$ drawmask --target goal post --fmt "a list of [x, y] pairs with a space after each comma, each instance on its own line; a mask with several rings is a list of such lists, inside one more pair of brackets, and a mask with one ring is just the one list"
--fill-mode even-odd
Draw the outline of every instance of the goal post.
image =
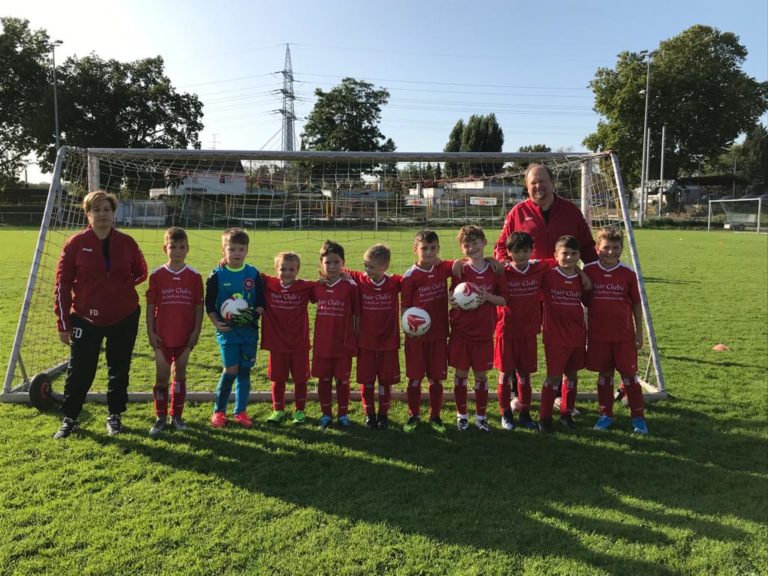
[[710, 231], [713, 223], [722, 224], [723, 228], [737, 231], [754, 230], [759, 234], [766, 226], [766, 215], [763, 210], [763, 197], [750, 198], [708, 200], [708, 207], [707, 230]]
[[[191, 248], [186, 262], [206, 277], [221, 257], [221, 231], [234, 226], [245, 228], [251, 237], [248, 260], [266, 274], [273, 274], [273, 257], [278, 251], [291, 250], [302, 255], [301, 277], [316, 278], [319, 247], [328, 238], [339, 242], [346, 248], [348, 268], [361, 268], [363, 252], [374, 243], [385, 243], [392, 249], [391, 273], [403, 273], [413, 262], [412, 242], [416, 231], [429, 227], [441, 235], [441, 256], [447, 259], [461, 257], [454, 235], [464, 223], [482, 226], [492, 247], [510, 207], [526, 198], [523, 173], [532, 162], [546, 164], [555, 174], [557, 194], [579, 206], [594, 229], [610, 224], [623, 229], [626, 239], [625, 257], [637, 273], [642, 300], [647, 349], [638, 364], [647, 398], [664, 398], [664, 381], [626, 193], [620, 176], [618, 158], [612, 153], [487, 153], [309, 152], [78, 148], [63, 147], [59, 152], [30, 271], [0, 401], [25, 401], [31, 380], [40, 374], [61, 389], [69, 350], [58, 340], [52, 302], [58, 258], [67, 239], [87, 224], [80, 202], [88, 191], [101, 189], [116, 193], [120, 203], [117, 227], [137, 239], [151, 270], [165, 263], [161, 240], [168, 225], [185, 227]], [[221, 366], [211, 325], [206, 321], [187, 370], [189, 399], [210, 400]], [[150, 400], [154, 381], [154, 357], [141, 328], [132, 360], [130, 400]], [[269, 384], [265, 375], [267, 352], [258, 352], [252, 393], [259, 399], [269, 398]], [[102, 360], [89, 400], [105, 398], [106, 369]], [[143, 311], [145, 285], [137, 286]], [[586, 388], [580, 397], [595, 398]]]

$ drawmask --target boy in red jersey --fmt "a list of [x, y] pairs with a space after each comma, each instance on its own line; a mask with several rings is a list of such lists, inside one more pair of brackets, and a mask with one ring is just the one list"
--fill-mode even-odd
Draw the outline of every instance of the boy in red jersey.
[[637, 376], [637, 352], [643, 344], [641, 300], [636, 275], [631, 269], [620, 262], [620, 257], [623, 250], [623, 235], [620, 229], [609, 227], [601, 230], [597, 237], [598, 261], [585, 265], [585, 271], [594, 284], [587, 300], [589, 329], [588, 334], [587, 369], [598, 372], [598, 397], [600, 416], [594, 428], [598, 430], [608, 430], [613, 423], [613, 385], [614, 371], [618, 370], [630, 408], [633, 433], [647, 435], [648, 430], [644, 417], [644, 402], [642, 392]]
[[279, 252], [274, 259], [276, 277], [263, 274], [267, 306], [262, 321], [262, 331], [261, 348], [270, 352], [268, 363], [268, 377], [271, 382], [273, 413], [267, 418], [268, 423], [278, 425], [285, 421], [285, 388], [289, 375], [293, 377], [295, 392], [295, 410], [293, 416], [293, 424], [302, 424], [306, 421], [305, 410], [307, 394], [307, 384], [310, 372], [309, 359], [310, 340], [309, 333], [308, 305], [315, 282], [298, 279], [300, 264], [300, 256], [292, 252]]
[[488, 388], [487, 371], [493, 367], [494, 350], [493, 337], [496, 320], [496, 306], [504, 306], [506, 302], [506, 281], [504, 275], [496, 274], [485, 258], [484, 251], [487, 242], [483, 230], [477, 226], [469, 225], [461, 228], [457, 236], [457, 241], [466, 260], [462, 265], [460, 275], [454, 276], [452, 288], [460, 282], [471, 282], [479, 288], [480, 295], [479, 306], [472, 310], [464, 310], [456, 306], [450, 309], [450, 335], [448, 349], [449, 365], [455, 369], [454, 392], [457, 413], [456, 422], [459, 431], [466, 431], [469, 426], [467, 410], [467, 384], [469, 369], [473, 371], [475, 381], [476, 427], [483, 432], [491, 432], [486, 415], [488, 399]]
[[[388, 412], [391, 400], [391, 391], [392, 385], [400, 382], [399, 347], [400, 342], [399, 313], [399, 296], [403, 277], [386, 274], [391, 258], [391, 250], [383, 244], [376, 244], [366, 251], [363, 258], [365, 272], [347, 271], [353, 280], [357, 283], [360, 295], [360, 330], [358, 344], [357, 381], [360, 385], [363, 408], [365, 412], [365, 426], [370, 429], [385, 429], [389, 427]], [[377, 418], [375, 408], [374, 397], [375, 385], [377, 378], [379, 385], [378, 391], [379, 411]]]
[[357, 286], [353, 280], [343, 278], [342, 274], [345, 260], [343, 247], [337, 243], [327, 240], [320, 251], [320, 272], [325, 281], [315, 285], [311, 293], [310, 299], [317, 304], [314, 332], [311, 375], [318, 378], [318, 392], [322, 413], [320, 424], [321, 429], [327, 429], [333, 422], [332, 405], [332, 379], [336, 379], [337, 384], [338, 424], [343, 427], [348, 427], [350, 422], [347, 414], [350, 394], [350, 378], [352, 358], [357, 350], [357, 340], [359, 313], [359, 294]]
[[[203, 318], [203, 283], [201, 274], [184, 263], [189, 250], [187, 233], [181, 228], [171, 227], [164, 234], [163, 250], [168, 258], [167, 263], [152, 272], [149, 279], [149, 287], [146, 294], [147, 303], [146, 326], [150, 345], [154, 351], [156, 364], [156, 382], [153, 388], [154, 407], [156, 420], [148, 434], [153, 437], [159, 435], [167, 426], [168, 409], [170, 404], [171, 427], [179, 432], [187, 428], [182, 417], [186, 393], [186, 367], [191, 351], [198, 342]], [[173, 374], [173, 384], [169, 398], [168, 392], [170, 375]]]
[[556, 267], [546, 272], [543, 278], [541, 289], [543, 296], [543, 338], [547, 368], [547, 377], [541, 392], [540, 415], [539, 426], [541, 431], [548, 433], [553, 432], [552, 413], [557, 389], [561, 386], [560, 423], [569, 428], [576, 428], [572, 416], [577, 390], [577, 372], [585, 366], [585, 336], [584, 313], [582, 305], [583, 284], [579, 274], [577, 264], [580, 257], [579, 242], [573, 236], [561, 236], [556, 243], [555, 250]]
[[440, 261], [439, 256], [440, 245], [437, 233], [431, 230], [422, 230], [416, 234], [413, 248], [417, 261], [403, 274], [401, 304], [403, 310], [413, 306], [419, 307], [427, 311], [431, 318], [431, 325], [426, 334], [418, 337], [405, 336], [405, 354], [407, 385], [407, 402], [409, 410], [409, 418], [403, 429], [407, 433], [414, 432], [420, 421], [421, 382], [426, 375], [429, 381], [430, 423], [433, 429], [442, 435], [446, 430], [440, 415], [443, 399], [443, 382], [447, 376], [448, 298], [447, 291], [448, 281], [451, 276], [453, 261]]

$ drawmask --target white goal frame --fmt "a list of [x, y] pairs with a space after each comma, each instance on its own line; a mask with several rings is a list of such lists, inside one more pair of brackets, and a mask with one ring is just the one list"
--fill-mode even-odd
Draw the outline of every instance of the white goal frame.
[[[27, 402], [29, 385], [34, 375], [27, 373], [23, 359], [23, 346], [27, 321], [39, 271], [41, 256], [56, 205], [63, 192], [62, 170], [68, 154], [87, 154], [87, 182], [82, 182], [80, 187], [92, 190], [99, 188], [99, 163], [115, 158], [138, 161], [149, 158], [155, 161], [184, 159], [192, 162], [215, 158], [236, 158], [241, 161], [306, 162], [362, 163], [403, 164], [481, 162], [521, 165], [533, 162], [567, 162], [581, 167], [581, 209], [589, 223], [602, 221], [597, 212], [608, 213], [608, 222], [620, 223], [624, 228], [626, 248], [640, 288], [645, 334], [650, 352], [645, 367], [639, 365], [639, 375], [647, 400], [666, 399], [666, 389], [644, 280], [630, 216], [629, 198], [621, 176], [618, 158], [613, 152], [597, 153], [470, 153], [332, 152], [232, 151], [94, 148], [86, 150], [62, 147], [58, 154], [21, 309], [9, 363], [0, 397], [0, 401]], [[601, 171], [611, 173], [612, 191], [592, 193], [593, 180], [600, 179]], [[186, 395], [189, 400], [206, 401], [214, 398], [213, 392], [191, 392]], [[66, 359], [45, 369], [43, 373], [52, 376], [66, 370]], [[129, 392], [130, 401], [151, 401], [152, 392]], [[106, 393], [91, 392], [87, 399], [92, 401], [105, 401]], [[269, 392], [257, 391], [251, 393], [255, 400], [270, 400]], [[596, 399], [596, 392], [579, 392], [580, 399]], [[379, 229], [378, 211], [376, 209], [372, 232]], [[610, 196], [602, 209], [599, 203], [605, 201], [599, 194]], [[497, 231], [493, 230], [489, 236], [489, 247]], [[51, 325], [55, 321], [51, 312]]]
[[712, 208], [713, 204], [720, 204], [722, 205], [731, 203], [752, 202], [757, 202], [757, 212], [753, 223], [750, 215], [745, 213], [742, 218], [733, 218], [729, 216], [727, 211], [724, 209], [726, 216], [725, 228], [737, 231], [741, 231], [745, 230], [747, 225], [756, 225], [756, 234], [759, 234], [761, 229], [762, 203], [762, 197], [754, 198], [727, 199], [713, 200], [708, 200], [707, 232], [711, 230], [713, 214]]

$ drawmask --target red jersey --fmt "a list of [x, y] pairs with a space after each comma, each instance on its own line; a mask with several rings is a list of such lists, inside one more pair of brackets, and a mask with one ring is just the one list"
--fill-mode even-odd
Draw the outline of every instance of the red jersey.
[[153, 314], [155, 325], [155, 332], [166, 348], [182, 347], [186, 345], [192, 332], [195, 328], [196, 314], [196, 308], [203, 305], [203, 285], [202, 276], [193, 268], [185, 266], [178, 271], [173, 271], [165, 265], [152, 271], [146, 296], [148, 308], [147, 313]]
[[566, 275], [557, 267], [546, 272], [543, 277], [541, 289], [544, 303], [543, 334], [543, 343], [555, 346], [568, 347], [585, 346], [585, 333], [584, 312], [581, 301], [583, 289], [580, 276], [576, 273], [571, 276]]
[[[474, 310], [466, 310], [456, 307], [450, 309], [450, 319], [451, 333], [466, 341], [475, 342], [493, 341], [494, 327], [496, 320], [496, 307], [487, 301]], [[461, 279], [454, 277], [451, 286], [451, 290], [461, 282], [469, 282], [487, 290], [489, 294], [503, 296], [506, 300], [507, 294], [506, 280], [504, 275], [494, 273], [487, 261], [481, 270], [475, 269], [469, 261], [462, 265], [462, 275]]]
[[130, 236], [115, 229], [111, 230], [107, 241], [98, 238], [90, 226], [84, 230], [70, 237], [65, 244], [58, 263], [56, 276], [54, 306], [59, 332], [69, 331], [71, 327], [69, 315], [73, 312], [86, 321], [97, 326], [110, 326], [128, 317], [139, 305], [139, 299], [135, 287], [147, 278], [147, 265], [136, 241]]
[[261, 348], [267, 350], [280, 353], [291, 353], [302, 350], [310, 350], [308, 309], [311, 293], [316, 283], [299, 279], [287, 287], [283, 284], [279, 278], [262, 274], [265, 296], [267, 304], [262, 320], [262, 329]]
[[610, 269], [604, 268], [598, 261], [585, 266], [584, 270], [594, 284], [590, 293], [587, 298], [589, 326], [589, 339], [595, 341], [610, 342], [633, 341], [635, 332], [633, 306], [641, 302], [637, 278], [635, 272], [627, 266], [621, 263]]
[[420, 338], [421, 341], [445, 340], [448, 336], [448, 282], [452, 273], [453, 260], [445, 260], [427, 270], [422, 269], [415, 265], [411, 266], [403, 276], [401, 301], [403, 310], [413, 306], [419, 307], [427, 311], [431, 319], [431, 326], [425, 335]]
[[373, 281], [368, 275], [362, 272], [347, 271], [357, 284], [360, 296], [360, 330], [358, 343], [361, 349], [377, 351], [395, 350], [399, 348], [400, 340], [400, 324], [399, 301], [398, 296], [401, 289], [402, 277], [397, 275], [385, 275], [378, 283]]
[[508, 337], [519, 338], [538, 334], [541, 330], [541, 307], [539, 299], [539, 292], [544, 274], [556, 264], [554, 259], [546, 260], [530, 260], [524, 270], [518, 270], [512, 262], [505, 262], [505, 275], [507, 291], [507, 306], [497, 308], [497, 318], [496, 331], [497, 337], [503, 337], [506, 333]]
[[354, 331], [353, 318], [358, 315], [360, 310], [358, 287], [354, 281], [340, 278], [331, 284], [324, 284], [318, 283], [313, 287], [310, 297], [311, 301], [317, 303], [317, 310], [314, 328], [313, 353], [315, 357], [335, 358], [355, 355], [357, 347]]

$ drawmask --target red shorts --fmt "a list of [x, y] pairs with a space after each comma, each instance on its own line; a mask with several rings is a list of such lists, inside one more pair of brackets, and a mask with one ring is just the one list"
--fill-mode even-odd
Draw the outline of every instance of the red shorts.
[[494, 350], [493, 340], [482, 342], [473, 342], [465, 340], [458, 336], [451, 335], [449, 342], [448, 349], [449, 365], [456, 369], [465, 371], [471, 369], [475, 371], [485, 372], [493, 368]]
[[526, 374], [535, 373], [537, 370], [537, 338], [536, 334], [532, 334], [521, 338], [515, 338], [497, 337], [494, 348], [494, 367], [504, 374], [512, 374], [516, 371]]
[[336, 378], [337, 380], [346, 382], [350, 379], [352, 360], [352, 356], [334, 357], [333, 358], [319, 357], [313, 355], [312, 362], [311, 376], [318, 378]]
[[310, 376], [309, 353], [309, 349], [289, 353], [275, 352], [270, 351], [268, 362], [267, 374], [270, 381], [275, 382], [287, 382], [290, 373], [295, 383], [303, 384], [307, 382]]
[[614, 342], [598, 342], [590, 341], [588, 346], [586, 366], [588, 370], [599, 372], [606, 372], [616, 370], [622, 375], [633, 375], [637, 373], [637, 351], [632, 341]]
[[545, 355], [548, 375], [561, 375], [567, 372], [574, 372], [582, 369], [585, 365], [585, 350], [583, 346], [574, 346], [576, 347], [547, 345], [545, 343]]
[[378, 378], [379, 384], [386, 385], [390, 385], [400, 382], [399, 350], [376, 351], [359, 349], [357, 359], [357, 382], [361, 384], [374, 384]]
[[425, 341], [420, 339], [406, 338], [405, 345], [406, 377], [410, 380], [420, 380], [426, 377], [433, 380], [444, 381], [447, 377], [447, 343], [444, 339]]
[[185, 345], [173, 347], [167, 347], [163, 345], [160, 345], [160, 349], [165, 359], [169, 365], [172, 365], [178, 358], [188, 347]]

